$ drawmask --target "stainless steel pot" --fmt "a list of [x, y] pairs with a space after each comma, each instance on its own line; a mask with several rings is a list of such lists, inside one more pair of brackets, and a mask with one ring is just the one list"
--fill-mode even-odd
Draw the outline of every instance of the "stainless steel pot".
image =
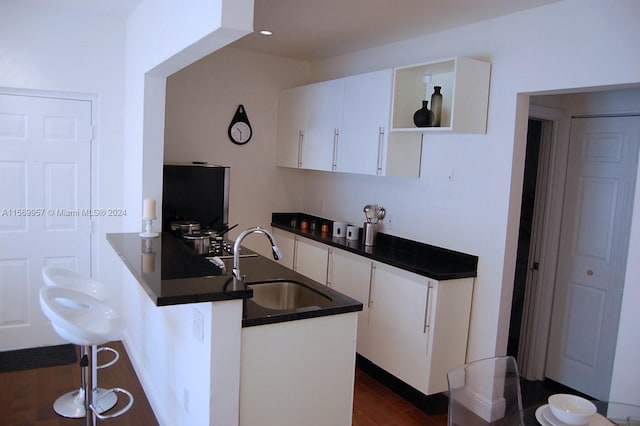
[[183, 237], [189, 246], [193, 248], [196, 253], [201, 254], [208, 254], [210, 249], [210, 244], [212, 233], [209, 231], [195, 231], [192, 233], [184, 234]]
[[183, 237], [187, 234], [191, 234], [195, 232], [200, 230], [200, 223], [196, 221], [180, 220], [182, 221], [175, 221], [170, 224], [172, 232], [179, 237]]

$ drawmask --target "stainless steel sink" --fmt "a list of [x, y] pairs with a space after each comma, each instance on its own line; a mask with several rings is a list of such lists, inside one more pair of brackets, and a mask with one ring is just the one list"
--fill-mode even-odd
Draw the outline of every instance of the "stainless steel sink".
[[257, 304], [265, 308], [276, 310], [292, 310], [310, 307], [319, 307], [324, 305], [333, 299], [311, 288], [300, 282], [288, 280], [269, 280], [264, 281], [248, 283], [248, 285], [253, 291], [253, 296], [252, 300]]

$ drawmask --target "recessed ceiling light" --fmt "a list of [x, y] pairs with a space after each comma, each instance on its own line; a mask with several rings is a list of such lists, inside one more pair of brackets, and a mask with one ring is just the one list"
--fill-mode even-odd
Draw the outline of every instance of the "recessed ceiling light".
[[273, 33], [271, 31], [267, 30], [261, 30], [260, 33], [261, 34], [265, 36], [271, 36]]

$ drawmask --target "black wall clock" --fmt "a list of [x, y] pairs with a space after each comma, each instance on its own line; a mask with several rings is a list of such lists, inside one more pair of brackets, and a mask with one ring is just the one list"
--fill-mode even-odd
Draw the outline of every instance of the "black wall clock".
[[228, 129], [228, 136], [233, 143], [241, 145], [246, 143], [252, 138], [252, 129], [243, 105], [239, 105], [231, 122]]

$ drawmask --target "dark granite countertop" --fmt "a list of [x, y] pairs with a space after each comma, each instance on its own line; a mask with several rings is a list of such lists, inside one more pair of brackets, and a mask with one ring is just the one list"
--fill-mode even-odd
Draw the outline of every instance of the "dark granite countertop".
[[[366, 247], [362, 244], [362, 237], [363, 233], [361, 227], [359, 240], [349, 241], [344, 238], [338, 238], [332, 237], [332, 225], [333, 221], [303, 213], [273, 213], [271, 226], [338, 248], [440, 281], [461, 278], [477, 277], [478, 256], [471, 255], [422, 243], [378, 232], [374, 246]], [[300, 224], [303, 219], [317, 222], [316, 231], [300, 230]], [[323, 223], [329, 224], [329, 233], [323, 233], [319, 231]], [[297, 227], [291, 227], [292, 218], [297, 218]]]
[[240, 267], [242, 274], [246, 276], [247, 285], [253, 282], [275, 279], [283, 279], [297, 281], [327, 297], [327, 303], [319, 307], [284, 310], [273, 310], [262, 307], [252, 301], [253, 291], [249, 288], [233, 289], [231, 272], [233, 265], [233, 259], [223, 258], [225, 265], [224, 270], [211, 263], [206, 257], [197, 254], [181, 240], [169, 233], [163, 233], [157, 238], [142, 238], [136, 233], [115, 233], [106, 235], [109, 242], [147, 294], [157, 306], [164, 306], [191, 303], [244, 299], [243, 327], [331, 315], [362, 310], [361, 303], [299, 274], [272, 260], [251, 251], [243, 247], [241, 254], [252, 254], [256, 256], [240, 258]]

